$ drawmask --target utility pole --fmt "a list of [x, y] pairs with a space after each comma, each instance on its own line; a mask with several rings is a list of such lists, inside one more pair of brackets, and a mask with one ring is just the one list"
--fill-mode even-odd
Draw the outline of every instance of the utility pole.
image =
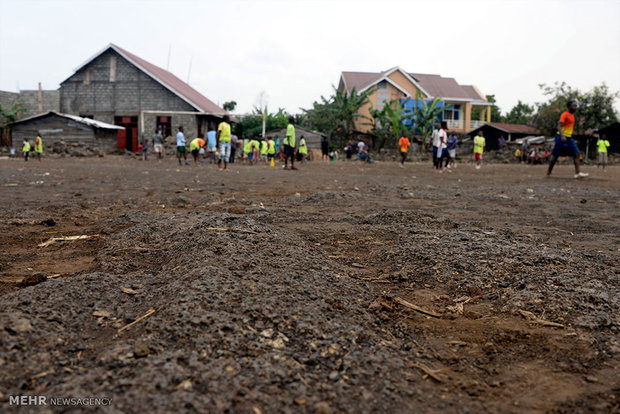
[[44, 113], [43, 112], [42, 93], [42, 86], [40, 81], [38, 84], [38, 114]]

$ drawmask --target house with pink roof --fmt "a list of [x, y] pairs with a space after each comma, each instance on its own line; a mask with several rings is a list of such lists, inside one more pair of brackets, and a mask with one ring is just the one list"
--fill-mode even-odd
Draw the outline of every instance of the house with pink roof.
[[[370, 102], [359, 110], [359, 114], [369, 116], [371, 106], [380, 110], [388, 101], [399, 99], [403, 102], [416, 99], [419, 90], [424, 100], [432, 100], [439, 98], [443, 107], [442, 120], [446, 121], [450, 130], [455, 132], [464, 133], [480, 126], [486, 122], [490, 122], [491, 110], [492, 105], [475, 85], [461, 85], [453, 78], [447, 78], [440, 75], [407, 72], [399, 67], [395, 67], [381, 72], [342, 72], [337, 89], [342, 92], [349, 93], [355, 89], [358, 93], [371, 90], [369, 97]], [[368, 132], [370, 127], [363, 118], [359, 117], [356, 123], [356, 130], [362, 132]], [[480, 119], [471, 119], [472, 111], [476, 107], [480, 107]]]

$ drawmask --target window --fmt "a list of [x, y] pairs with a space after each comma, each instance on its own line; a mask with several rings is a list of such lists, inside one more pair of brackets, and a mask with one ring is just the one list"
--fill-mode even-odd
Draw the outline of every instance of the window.
[[117, 60], [116, 56], [111, 56], [110, 59], [110, 76], [109, 81], [111, 82], [115, 82], [116, 80], [116, 66]]
[[389, 101], [390, 95], [388, 88], [388, 81], [383, 80], [377, 84], [376, 103], [376, 108], [379, 110], [383, 109], [386, 101]]
[[447, 104], [444, 109], [443, 119], [446, 120], [452, 120], [456, 121], [460, 120], [461, 105], [453, 104]]

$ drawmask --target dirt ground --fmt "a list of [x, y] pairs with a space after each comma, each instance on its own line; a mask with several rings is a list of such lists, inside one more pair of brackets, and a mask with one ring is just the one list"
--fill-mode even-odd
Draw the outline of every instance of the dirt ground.
[[[146, 162], [115, 156], [101, 158], [46, 159], [41, 163], [0, 159], [0, 402], [3, 412], [81, 412], [83, 405], [10, 406], [10, 395], [111, 399], [110, 404], [96, 407], [100, 412], [291, 412], [468, 412], [620, 412], [620, 166], [605, 171], [586, 166], [589, 179], [574, 180], [571, 165], [557, 166], [553, 178], [545, 178], [544, 167], [520, 165], [460, 165], [451, 173], [436, 174], [428, 164], [408, 164], [402, 170], [397, 163], [311, 162], [292, 172], [266, 166], [235, 165], [224, 174], [208, 164], [178, 167], [172, 159]], [[80, 235], [88, 238], [38, 245], [54, 238]]]

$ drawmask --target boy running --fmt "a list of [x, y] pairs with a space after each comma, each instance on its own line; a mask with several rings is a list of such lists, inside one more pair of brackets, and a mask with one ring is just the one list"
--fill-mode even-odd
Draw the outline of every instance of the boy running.
[[404, 168], [404, 163], [407, 157], [408, 151], [410, 144], [410, 142], [406, 134], [403, 134], [399, 140], [398, 145], [400, 149], [401, 160], [400, 165], [401, 168]]
[[576, 101], [572, 100], [567, 102], [567, 111], [563, 112], [558, 123], [558, 131], [555, 137], [555, 144], [553, 148], [548, 167], [547, 176], [551, 175], [554, 166], [559, 156], [572, 156], [575, 169], [575, 178], [580, 178], [587, 177], [589, 174], [580, 172], [579, 158], [580, 152], [572, 136], [575, 123], [575, 117], [574, 115], [578, 106]]

